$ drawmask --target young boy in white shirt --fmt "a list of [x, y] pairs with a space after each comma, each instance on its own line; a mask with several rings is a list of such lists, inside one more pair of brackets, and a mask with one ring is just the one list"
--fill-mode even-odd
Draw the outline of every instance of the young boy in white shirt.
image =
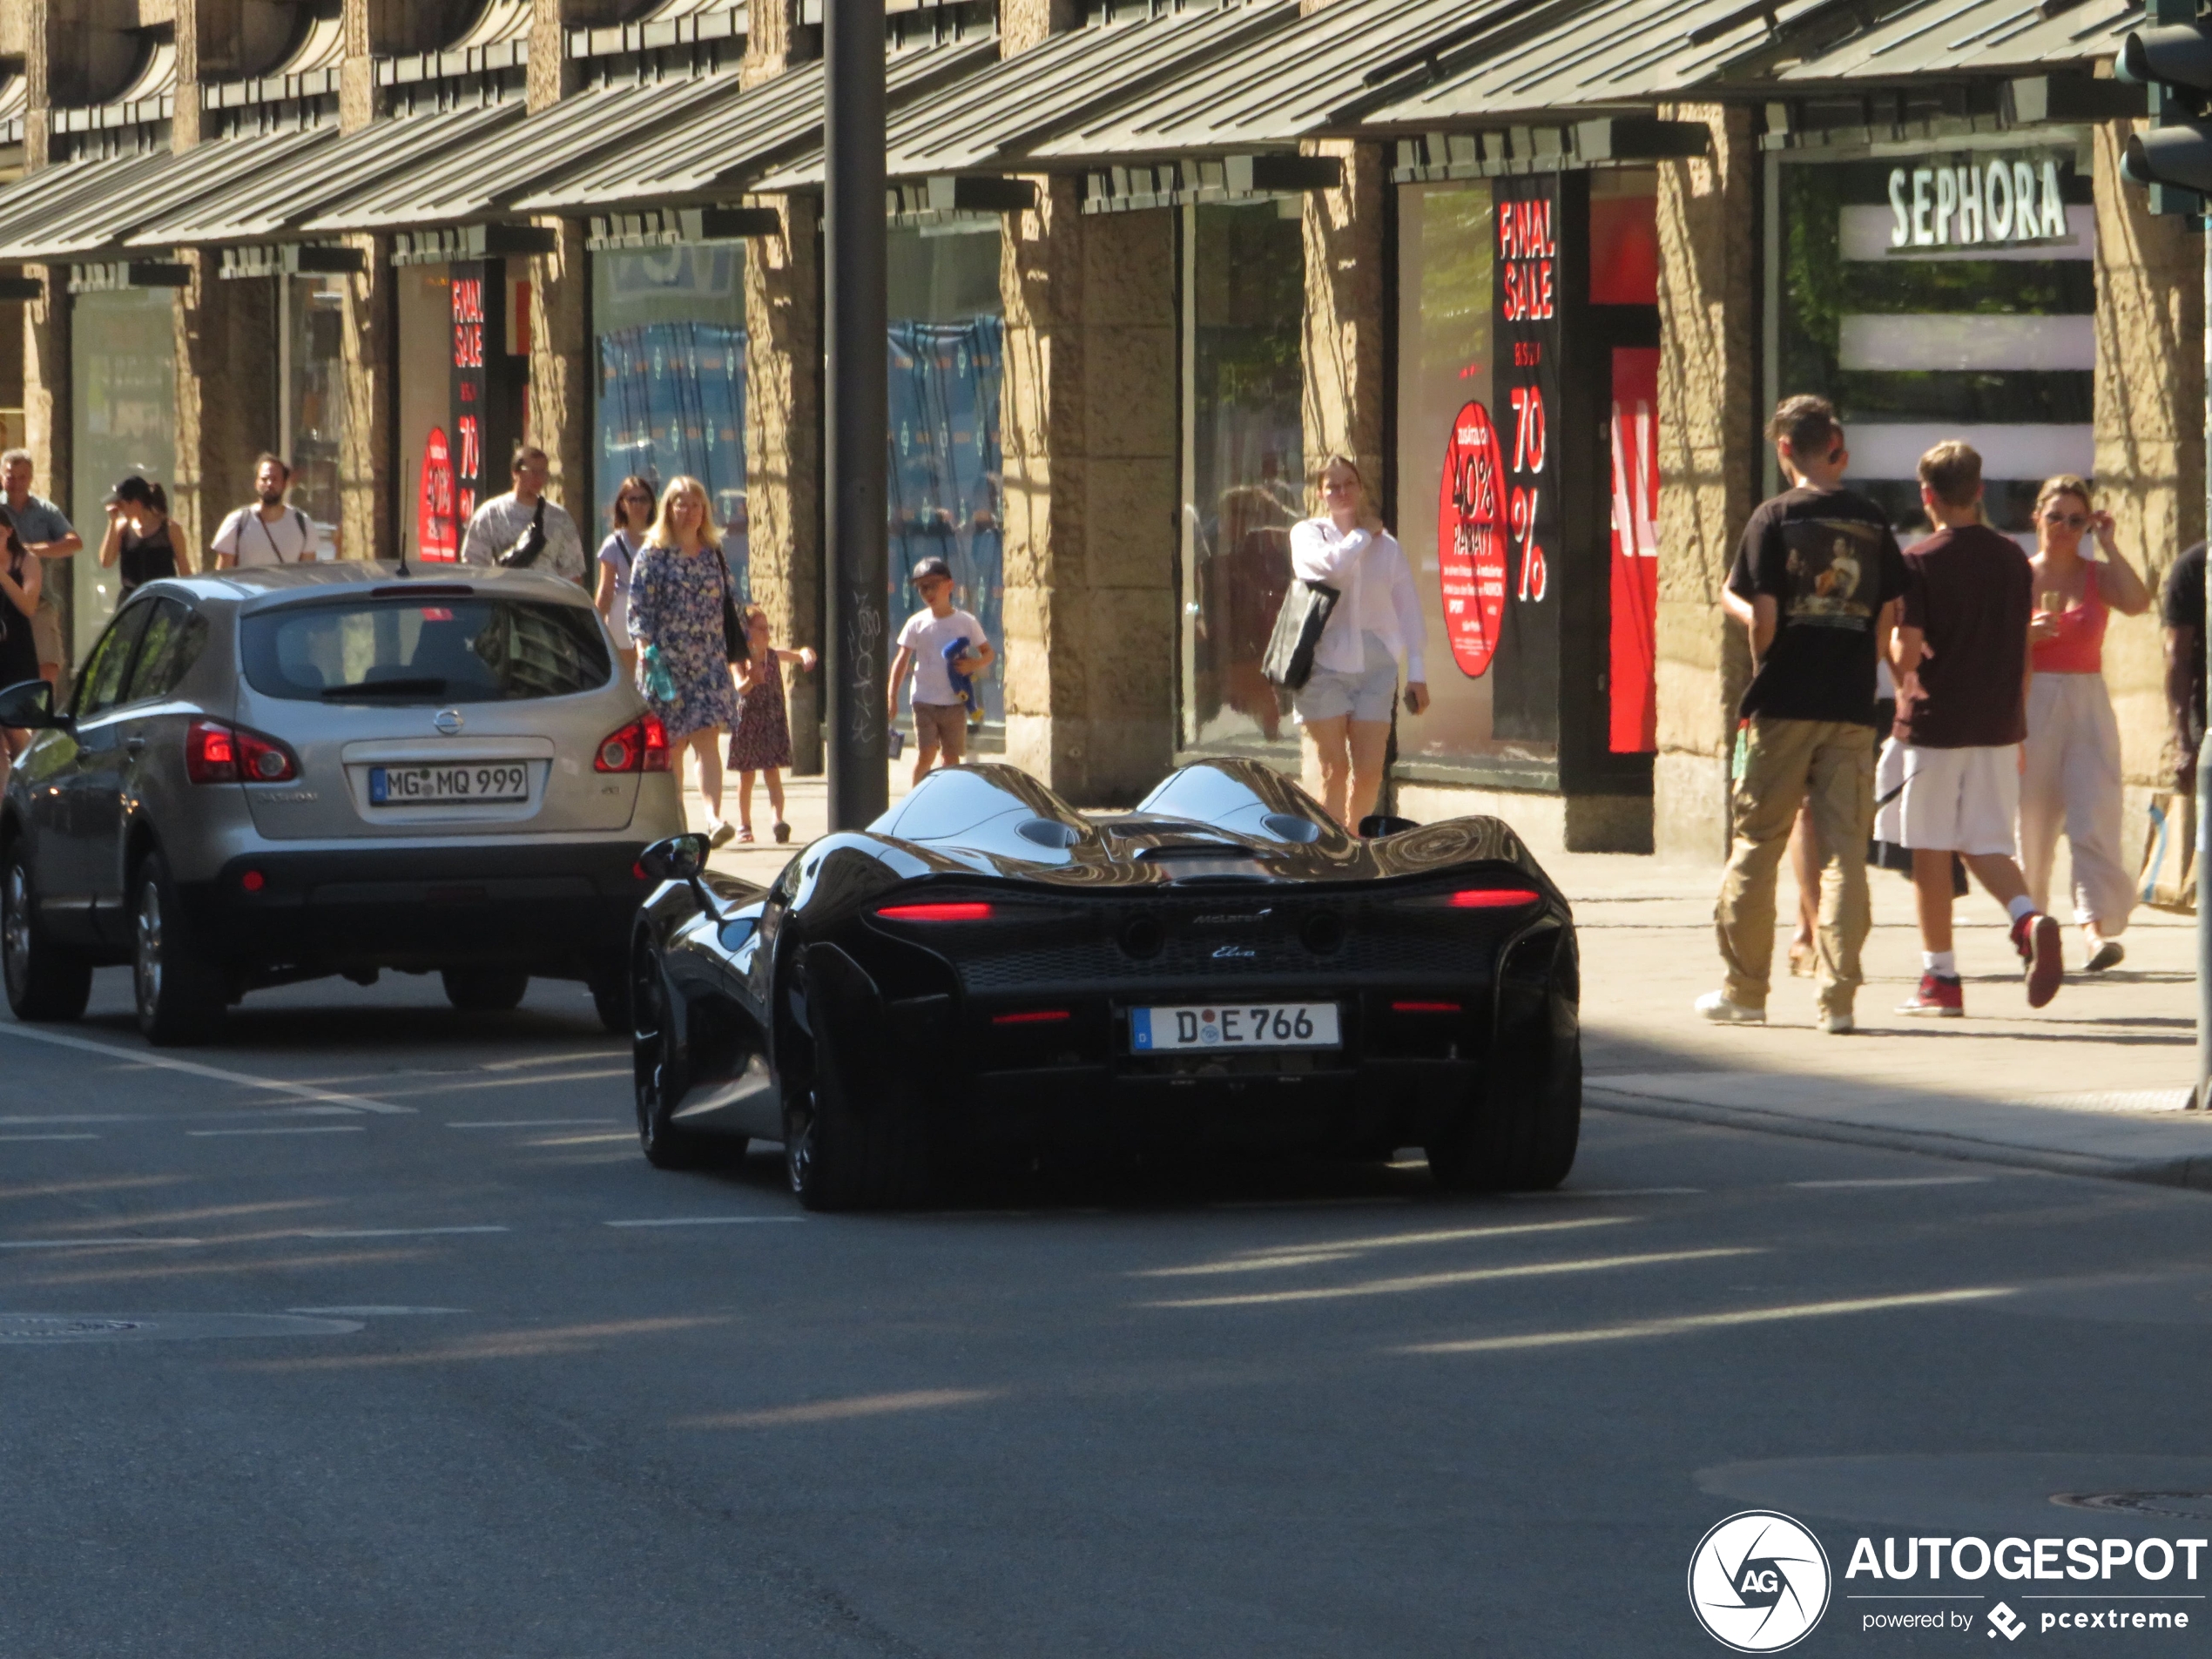
[[[912, 700], [916, 742], [914, 782], [919, 784], [941, 750], [946, 765], [958, 765], [964, 757], [967, 707], [951, 682], [951, 667], [973, 679], [982, 675], [996, 657], [976, 617], [952, 604], [954, 584], [949, 567], [941, 557], [927, 556], [915, 563], [911, 577], [927, 607], [914, 614], [901, 630], [889, 677], [888, 718], [895, 725], [900, 687], [911, 667], [914, 678]], [[963, 641], [968, 649], [948, 662], [944, 648]]]

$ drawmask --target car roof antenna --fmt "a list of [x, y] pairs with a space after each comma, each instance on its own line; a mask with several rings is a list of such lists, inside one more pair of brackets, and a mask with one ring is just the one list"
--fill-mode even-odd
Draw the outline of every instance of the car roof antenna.
[[411, 578], [412, 574], [408, 569], [407, 562], [407, 533], [402, 531], [400, 541], [396, 565], [396, 575], [401, 578]]

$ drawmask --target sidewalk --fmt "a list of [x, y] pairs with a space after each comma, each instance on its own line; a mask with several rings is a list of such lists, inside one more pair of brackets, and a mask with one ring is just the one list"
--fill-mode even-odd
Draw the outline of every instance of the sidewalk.
[[[1979, 889], [1958, 904], [1958, 948], [1969, 1015], [1964, 1020], [1925, 1020], [1892, 1012], [1919, 980], [1919, 947], [1908, 883], [1892, 873], [1871, 872], [1874, 917], [1853, 1036], [1828, 1038], [1815, 1028], [1812, 981], [1788, 977], [1785, 929], [1777, 933], [1776, 982], [1765, 1028], [1709, 1027], [1690, 1011], [1694, 997], [1721, 982], [1711, 919], [1719, 867], [1667, 866], [1639, 857], [1569, 853], [1547, 865], [1574, 901], [1581, 945], [1587, 1095], [1593, 1107], [1988, 1162], [2212, 1190], [2212, 1115], [2186, 1110], [2195, 1062], [2195, 919], [2140, 910], [2125, 936], [2128, 961], [2103, 976], [2073, 975], [2050, 1007], [2029, 1011], [2000, 910]], [[761, 843], [717, 851], [713, 867], [764, 886], [827, 823], [824, 779], [787, 779], [791, 846], [772, 844], [765, 792], [756, 790], [754, 821]], [[911, 762], [890, 767], [892, 799], [907, 789]], [[703, 827], [705, 813], [694, 792], [686, 792], [691, 823]], [[2079, 932], [2067, 926], [2067, 960], [2079, 962]], [[1795, 887], [1784, 872], [1779, 905], [1787, 913]], [[2054, 890], [2064, 891], [2063, 847]]]

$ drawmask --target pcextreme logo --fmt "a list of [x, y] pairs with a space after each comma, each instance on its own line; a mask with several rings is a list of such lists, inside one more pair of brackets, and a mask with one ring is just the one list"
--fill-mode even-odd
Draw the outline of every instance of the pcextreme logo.
[[1733, 1651], [1758, 1654], [1776, 1653], [1795, 1645], [1815, 1629], [1831, 1600], [1831, 1569], [1821, 1543], [1803, 1524], [1777, 1512], [1750, 1510], [1730, 1516], [1710, 1530], [1696, 1547], [1689, 1573], [1689, 1595], [1694, 1614], [1710, 1635]]

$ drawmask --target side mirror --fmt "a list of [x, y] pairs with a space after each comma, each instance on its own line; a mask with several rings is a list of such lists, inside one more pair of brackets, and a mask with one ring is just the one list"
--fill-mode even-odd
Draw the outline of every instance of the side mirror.
[[11, 685], [0, 691], [0, 726], [30, 730], [69, 729], [72, 724], [68, 716], [54, 711], [54, 685], [43, 679], [33, 679]]
[[1415, 829], [1420, 826], [1414, 821], [1405, 818], [1383, 814], [1372, 814], [1363, 818], [1359, 826], [1359, 834], [1364, 839], [1378, 839]]
[[648, 878], [657, 881], [678, 880], [689, 882], [696, 880], [705, 865], [706, 853], [705, 838], [698, 835], [686, 834], [668, 838], [650, 846], [639, 856], [637, 862]]

